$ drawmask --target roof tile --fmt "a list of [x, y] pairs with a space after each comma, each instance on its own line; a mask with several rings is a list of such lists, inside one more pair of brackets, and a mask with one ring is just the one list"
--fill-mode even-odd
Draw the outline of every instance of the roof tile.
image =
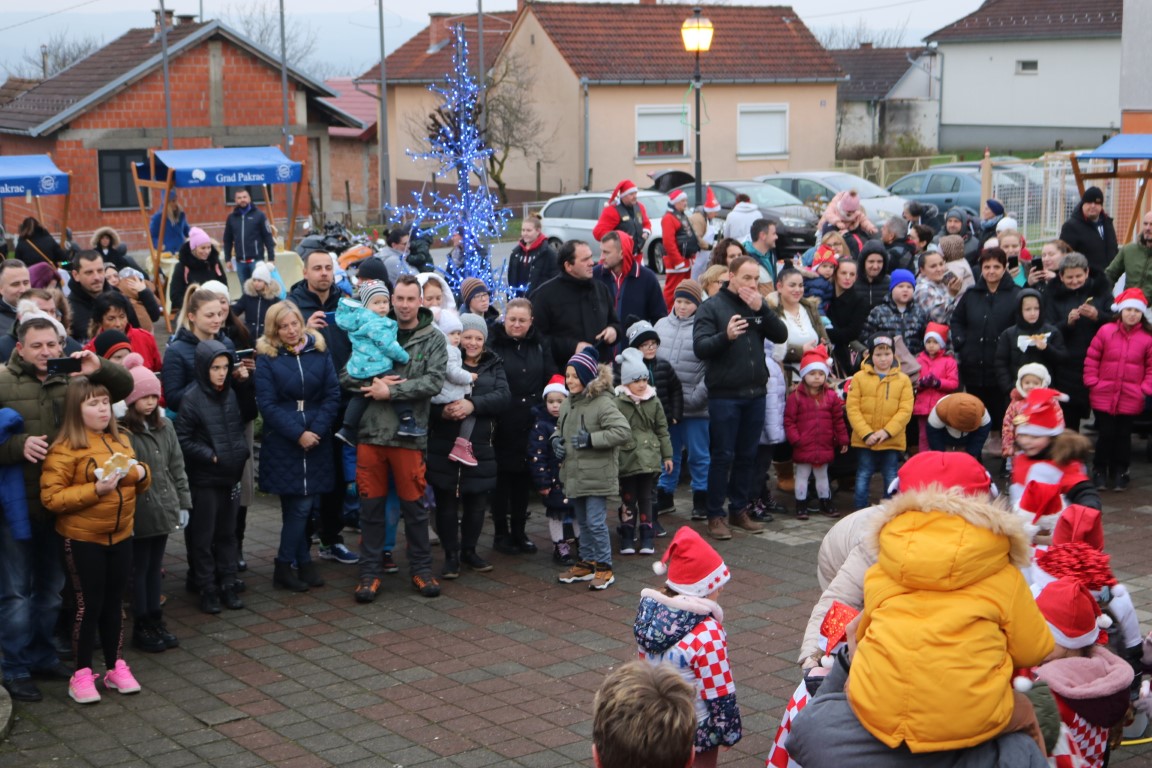
[[[386, 57], [386, 75], [389, 82], [410, 82], [431, 83], [440, 80], [453, 70], [454, 51], [451, 42], [451, 26], [463, 23], [465, 30], [465, 39], [474, 62], [476, 54], [478, 35], [475, 14], [454, 15], [434, 14], [433, 22], [439, 32], [435, 44], [430, 46], [430, 27], [426, 27]], [[484, 13], [484, 33], [486, 69], [493, 66], [517, 16], [516, 11]], [[357, 80], [373, 82], [380, 80], [378, 63], [366, 71]]]
[[831, 50], [830, 54], [850, 79], [838, 85], [838, 98], [845, 101], [875, 101], [884, 99], [910, 67], [909, 56], [914, 60], [924, 49], [912, 47], [908, 48], [866, 48]]
[[369, 131], [374, 136], [374, 126], [378, 120], [379, 106], [378, 100], [372, 96], [356, 89], [355, 78], [348, 77], [326, 79], [325, 85], [338, 95], [321, 100], [360, 120], [368, 128], [362, 129], [334, 126], [329, 128], [329, 135], [334, 137], [371, 138]]
[[1097, 0], [1093, 3], [1087, 3], [1082, 0], [987, 0], [976, 11], [926, 36], [924, 41], [957, 42], [985, 40], [1068, 39], [1110, 37], [1121, 37], [1123, 0]]

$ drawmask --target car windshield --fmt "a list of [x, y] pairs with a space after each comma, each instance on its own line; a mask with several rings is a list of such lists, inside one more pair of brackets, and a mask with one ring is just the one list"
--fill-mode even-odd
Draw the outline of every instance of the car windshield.
[[870, 199], [884, 197], [891, 197], [891, 192], [861, 177], [848, 174], [835, 174], [819, 178], [825, 183], [838, 191], [856, 189], [860, 197], [864, 199]]
[[739, 185], [729, 185], [736, 194], [746, 194], [757, 207], [767, 207], [797, 205], [804, 205], [801, 201], [792, 195], [768, 184], [743, 184]]

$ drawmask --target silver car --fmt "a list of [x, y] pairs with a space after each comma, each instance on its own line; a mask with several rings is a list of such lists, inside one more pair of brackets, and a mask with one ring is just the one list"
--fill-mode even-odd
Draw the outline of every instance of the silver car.
[[[595, 256], [599, 257], [600, 245], [592, 233], [601, 213], [611, 196], [610, 192], [588, 192], [556, 197], [547, 202], [541, 212], [543, 232], [557, 251], [564, 241], [575, 239], [589, 242]], [[644, 206], [652, 225], [651, 236], [643, 246], [646, 265], [659, 274], [664, 273], [661, 219], [667, 210], [668, 196], [662, 193], [642, 189], [638, 194], [638, 202]]]
[[793, 195], [809, 205], [818, 204], [820, 211], [838, 192], [856, 189], [861, 198], [862, 204], [870, 220], [879, 227], [889, 218], [902, 216], [906, 200], [862, 177], [837, 171], [819, 171], [815, 172], [786, 172], [757, 176], [755, 180], [769, 184]]

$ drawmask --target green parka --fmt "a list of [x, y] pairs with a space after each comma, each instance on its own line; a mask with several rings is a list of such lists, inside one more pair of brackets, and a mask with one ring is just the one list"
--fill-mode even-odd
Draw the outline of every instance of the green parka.
[[666, 416], [660, 400], [652, 390], [651, 396], [638, 402], [632, 399], [625, 386], [616, 388], [615, 404], [627, 420], [631, 431], [630, 439], [619, 450], [619, 477], [659, 473], [663, 468], [663, 461], [673, 459], [673, 453]]
[[[618, 448], [628, 442], [631, 433], [627, 420], [616, 406], [612, 394], [612, 371], [608, 365], [600, 365], [599, 374], [581, 393], [570, 397], [562, 404], [555, 433], [563, 437], [566, 453], [559, 473], [566, 494], [570, 497], [607, 496], [617, 494], [619, 490]], [[579, 431], [582, 423], [591, 436], [591, 447], [583, 449], [573, 448], [572, 439]]]
[[148, 489], [137, 495], [133, 536], [138, 539], [176, 533], [179, 529], [179, 509], [191, 509], [192, 504], [189, 485], [184, 466], [183, 454], [173, 425], [168, 419], [161, 417], [159, 426], [156, 430], [146, 426], [139, 432], [121, 426], [128, 434], [137, 459], [147, 464], [151, 470], [152, 482]]

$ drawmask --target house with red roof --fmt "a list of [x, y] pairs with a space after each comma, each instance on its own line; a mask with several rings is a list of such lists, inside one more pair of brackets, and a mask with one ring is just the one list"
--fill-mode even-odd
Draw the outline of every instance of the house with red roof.
[[948, 151], [994, 147], [1019, 150], [1094, 147], [1121, 128], [1121, 34], [1124, 18], [1124, 0], [1098, 0], [1089, 4], [1078, 0], [986, 0], [977, 10], [923, 38], [942, 59], [940, 151]]
[[935, 149], [938, 142], [939, 114], [939, 85], [938, 58], [934, 50], [921, 47], [876, 48], [870, 43], [862, 43], [857, 48], [830, 50], [831, 54], [848, 78], [838, 86], [837, 151], [841, 152], [852, 147], [893, 144], [902, 139], [913, 139], [922, 146]]
[[[129, 30], [84, 59], [40, 82], [12, 81], [0, 93], [0, 155], [51, 154], [58, 167], [72, 173], [69, 220], [77, 242], [87, 245], [91, 232], [102, 225], [116, 228], [131, 250], [147, 248], [147, 238], [131, 173], [131, 164], [146, 159], [148, 150], [165, 148], [167, 134], [160, 25], [166, 24], [174, 149], [280, 145], [284, 115], [279, 58], [219, 21], [196, 22], [194, 17], [156, 14], [154, 26]], [[322, 99], [335, 94], [321, 83], [290, 67], [288, 73], [290, 153], [294, 160], [307, 162], [313, 203], [324, 205], [338, 181], [326, 159], [329, 126], [363, 130], [360, 121]], [[220, 238], [230, 206], [231, 189], [219, 187], [181, 191], [179, 198], [191, 223]], [[4, 229], [14, 233], [25, 216], [36, 215], [36, 201], [6, 197], [1, 203]], [[62, 197], [46, 197], [41, 200], [45, 226], [57, 230], [63, 206]], [[272, 212], [281, 228], [287, 217], [287, 195], [272, 189]], [[261, 200], [263, 189], [252, 189], [254, 199]], [[308, 200], [297, 210], [308, 212]]]
[[[520, 73], [522, 96], [540, 122], [545, 140], [532, 154], [512, 153], [504, 174], [511, 200], [533, 200], [583, 188], [610, 189], [621, 179], [629, 177], [644, 187], [649, 173], [669, 169], [692, 172], [694, 160], [692, 80], [695, 56], [684, 51], [679, 28], [692, 8], [641, 0], [637, 3], [519, 1], [516, 13], [484, 14], [484, 66], [495, 72], [510, 61]], [[705, 179], [744, 179], [774, 171], [830, 167], [835, 155], [837, 85], [843, 76], [838, 65], [789, 6], [706, 6], [705, 12], [715, 29], [710, 51], [700, 56], [703, 85], [702, 152]], [[452, 69], [451, 26], [463, 22], [473, 57], [477, 55], [476, 17], [433, 14], [428, 28], [386, 58], [389, 151], [396, 192], [403, 199], [414, 189], [431, 187], [432, 167], [408, 160], [404, 150], [420, 146], [420, 127], [436, 103], [425, 87]], [[378, 66], [358, 78], [363, 85], [380, 83]]]

